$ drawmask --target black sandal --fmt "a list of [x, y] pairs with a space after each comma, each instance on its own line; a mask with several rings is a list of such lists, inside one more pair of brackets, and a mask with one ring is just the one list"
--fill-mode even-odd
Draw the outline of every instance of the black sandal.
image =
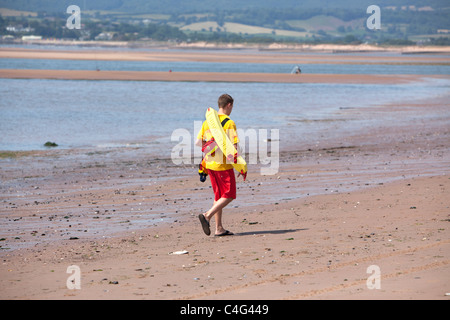
[[233, 235], [235, 234], [227, 230], [224, 232], [219, 234], [215, 234], [216, 237], [229, 236]]
[[198, 215], [200, 222], [201, 222], [204, 233], [209, 236], [211, 232], [210, 229], [210, 225], [206, 218], [203, 214], [199, 214], [199, 217]]

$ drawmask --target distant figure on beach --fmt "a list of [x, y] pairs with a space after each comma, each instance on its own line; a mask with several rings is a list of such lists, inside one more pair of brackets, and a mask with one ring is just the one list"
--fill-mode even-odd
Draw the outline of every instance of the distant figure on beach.
[[291, 72], [291, 74], [301, 74], [301, 70], [299, 66], [295, 66]]
[[[214, 202], [209, 211], [199, 214], [199, 218], [203, 229], [206, 235], [210, 235], [210, 221], [214, 216], [216, 225], [215, 232], [215, 236], [224, 236], [233, 235], [233, 233], [225, 229], [222, 224], [222, 219], [223, 209], [234, 199], [236, 199], [236, 181], [232, 164], [227, 163], [226, 159], [222, 152], [218, 149], [212, 158], [206, 160], [206, 167], [214, 193]], [[218, 106], [219, 108], [218, 115], [224, 130], [238, 151], [237, 145], [239, 141], [234, 121], [229, 118], [233, 108], [234, 99], [228, 94], [222, 94], [218, 100]], [[212, 135], [209, 128], [208, 124], [205, 120], [197, 137], [196, 145], [203, 147], [206, 143], [212, 139]], [[228, 121], [223, 121], [228, 118]], [[242, 174], [239, 173], [238, 177]]]

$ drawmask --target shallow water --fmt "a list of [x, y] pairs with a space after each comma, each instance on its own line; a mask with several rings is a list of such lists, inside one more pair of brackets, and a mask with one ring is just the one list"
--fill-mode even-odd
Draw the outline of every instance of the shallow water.
[[399, 102], [429, 99], [447, 94], [450, 86], [450, 79], [428, 79], [418, 83], [396, 85], [362, 84], [305, 84], [166, 82], [114, 81], [0, 79], [0, 150], [42, 150], [46, 141], [56, 142], [60, 148], [93, 148], [140, 146], [161, 148], [160, 144], [175, 145], [170, 139], [175, 129], [184, 128], [195, 138], [195, 121], [203, 121], [206, 107], [216, 107], [218, 96], [225, 92], [231, 94], [236, 100], [232, 115], [239, 129], [279, 129], [281, 141], [295, 136], [297, 140], [311, 140], [325, 127], [336, 126], [335, 134], [357, 132], [364, 126], [376, 125], [377, 119], [360, 116], [356, 119], [343, 115], [345, 110], [356, 108], [367, 108]]
[[[206, 62], [132, 61], [112, 61], [90, 60], [68, 60], [46, 59], [19, 59], [5, 58], [0, 60], [0, 69], [29, 69], [72, 70], [94, 70], [99, 69], [105, 71], [160, 71], [197, 72], [227, 72], [250, 73], [290, 73], [294, 67], [294, 64], [278, 63], [274, 64], [266, 63], [228, 63]], [[399, 65], [373, 64], [372, 62], [364, 64], [327, 64], [325, 59], [323, 63], [318, 63], [298, 64], [303, 73], [314, 74], [418, 74], [422, 75], [437, 74], [450, 74], [450, 66], [446, 65]]]

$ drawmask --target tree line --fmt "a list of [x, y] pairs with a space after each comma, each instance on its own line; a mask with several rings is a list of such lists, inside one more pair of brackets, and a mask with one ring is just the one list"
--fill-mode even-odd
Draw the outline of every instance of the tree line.
[[[169, 20], [156, 23], [151, 23], [136, 19], [131, 22], [111, 17], [101, 19], [97, 16], [92, 18], [83, 17], [81, 30], [69, 29], [65, 27], [67, 16], [63, 14], [52, 16], [40, 12], [38, 17], [0, 17], [0, 35], [11, 35], [17, 37], [24, 35], [39, 35], [45, 38], [96, 40], [100, 34], [108, 34], [108, 40], [125, 41], [133, 41], [149, 39], [160, 41], [203, 41], [233, 43], [255, 42], [260, 43], [280, 42], [349, 43], [355, 44], [367, 41], [381, 43], [404, 45], [414, 43], [407, 37], [418, 34], [436, 34], [438, 29], [450, 29], [450, 23], [447, 9], [440, 12], [421, 12], [406, 10], [395, 12], [388, 10], [382, 10], [382, 22], [387, 28], [387, 32], [374, 32], [367, 30], [362, 33], [342, 27], [337, 29], [340, 35], [331, 35], [323, 31], [318, 32], [308, 39], [302, 39], [276, 36], [272, 34], [260, 35], [235, 34], [218, 31], [192, 32], [184, 32], [168, 23], [184, 24], [203, 21], [216, 21], [220, 26], [225, 22], [233, 22], [256, 25], [281, 29], [289, 29], [289, 25], [285, 22], [295, 18], [305, 19], [321, 14], [331, 14], [345, 21], [349, 21], [361, 16], [361, 12], [355, 10], [333, 9], [335, 10], [318, 8], [299, 11], [280, 9], [269, 11], [262, 9], [220, 11], [206, 15], [171, 16]], [[439, 45], [449, 45], [450, 41], [446, 35], [435, 39], [430, 39], [428, 43]]]

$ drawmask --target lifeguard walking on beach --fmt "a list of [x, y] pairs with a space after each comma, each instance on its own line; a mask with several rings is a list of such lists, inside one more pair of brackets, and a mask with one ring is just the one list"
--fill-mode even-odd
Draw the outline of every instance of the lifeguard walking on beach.
[[[222, 220], [223, 209], [233, 200], [236, 199], [236, 181], [234, 173], [233, 165], [227, 162], [225, 155], [217, 148], [215, 156], [205, 158], [205, 164], [207, 172], [209, 176], [214, 193], [214, 202], [209, 211], [199, 214], [199, 219], [206, 235], [210, 235], [210, 221], [214, 216], [216, 225], [215, 232], [215, 236], [226, 236], [234, 234], [223, 227]], [[229, 118], [233, 108], [234, 99], [228, 94], [222, 94], [218, 100], [218, 105], [219, 109], [218, 114], [219, 120], [230, 141], [234, 144], [235, 149], [239, 151], [238, 146], [239, 139], [237, 135], [236, 126], [233, 120]], [[203, 151], [205, 146], [213, 137], [207, 122], [205, 120], [197, 137], [196, 145], [201, 146]], [[241, 174], [239, 172], [238, 178]]]

